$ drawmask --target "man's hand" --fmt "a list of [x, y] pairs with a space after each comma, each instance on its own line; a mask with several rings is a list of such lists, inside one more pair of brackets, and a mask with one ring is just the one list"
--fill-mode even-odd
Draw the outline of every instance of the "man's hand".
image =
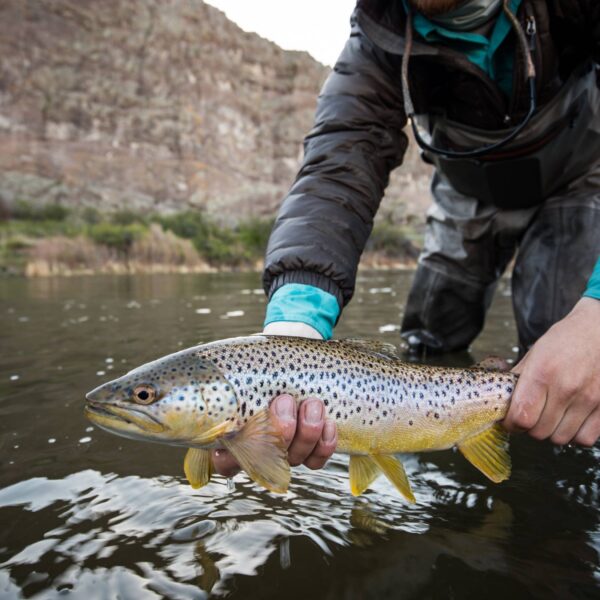
[[[312, 469], [321, 469], [334, 452], [337, 440], [335, 421], [325, 419], [324, 404], [316, 398], [310, 398], [302, 402], [298, 410], [294, 399], [289, 395], [282, 395], [274, 399], [270, 408], [272, 417], [276, 422], [283, 435], [288, 451], [288, 460], [291, 467], [303, 464]], [[231, 477], [239, 471], [240, 467], [230, 453], [225, 450], [214, 450], [212, 456], [213, 464], [216, 472], [221, 475]]]
[[539, 339], [522, 360], [512, 370], [520, 374], [508, 413], [503, 424], [510, 431], [525, 431], [538, 440], [550, 438], [555, 444], [577, 443], [586, 446], [593, 446], [600, 435], [600, 301], [592, 298], [582, 298], [568, 315], [549, 329], [547, 333]]
[[[293, 466], [303, 464], [312, 469], [321, 469], [336, 449], [337, 438], [335, 421], [325, 419], [324, 404], [316, 398], [310, 398], [301, 403], [297, 410], [295, 400], [289, 395], [281, 395], [273, 400], [270, 408], [272, 417], [281, 431], [287, 447], [289, 464]], [[275, 322], [265, 326], [264, 333], [268, 335], [283, 335], [322, 339], [318, 331], [306, 324], [290, 322]], [[240, 467], [230, 453], [225, 450], [215, 450], [212, 455], [213, 465], [218, 474], [230, 477], [239, 471]]]

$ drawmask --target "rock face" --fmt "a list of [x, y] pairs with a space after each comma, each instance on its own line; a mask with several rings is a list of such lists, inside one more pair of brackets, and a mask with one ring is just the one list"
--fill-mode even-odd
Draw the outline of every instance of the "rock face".
[[[124, 209], [163, 212], [199, 207], [227, 223], [246, 217], [272, 214], [293, 180], [301, 158], [302, 138], [311, 127], [317, 93], [329, 70], [305, 53], [286, 51], [252, 33], [243, 32], [220, 11], [198, 0], [0, 0], [0, 199], [9, 205], [20, 199], [38, 202], [61, 202], [71, 206], [94, 206], [102, 210]], [[387, 212], [403, 213], [406, 200], [422, 197], [422, 173], [414, 154], [409, 155], [404, 175], [396, 176], [388, 194]]]

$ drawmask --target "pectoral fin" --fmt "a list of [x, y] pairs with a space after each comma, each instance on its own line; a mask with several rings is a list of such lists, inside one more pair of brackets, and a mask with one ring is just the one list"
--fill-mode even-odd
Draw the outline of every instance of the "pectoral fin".
[[396, 457], [388, 455], [373, 455], [372, 458], [390, 481], [404, 497], [407, 500], [411, 503], [415, 503], [416, 501], [402, 463]]
[[382, 472], [371, 456], [351, 455], [349, 464], [350, 486], [352, 495], [357, 496], [361, 495]]
[[213, 471], [210, 451], [201, 449], [190, 448], [185, 456], [184, 465], [184, 470], [187, 480], [194, 489], [200, 488], [209, 483]]
[[276, 493], [286, 493], [290, 480], [290, 468], [287, 459], [287, 450], [280, 432], [271, 420], [268, 408], [255, 414], [234, 437], [222, 440], [223, 445], [227, 448], [253, 481]]
[[490, 428], [470, 438], [458, 445], [459, 449], [464, 456], [468, 460], [485, 475], [491, 480], [498, 483], [509, 478], [511, 471], [511, 461], [508, 451], [508, 434], [498, 423]]

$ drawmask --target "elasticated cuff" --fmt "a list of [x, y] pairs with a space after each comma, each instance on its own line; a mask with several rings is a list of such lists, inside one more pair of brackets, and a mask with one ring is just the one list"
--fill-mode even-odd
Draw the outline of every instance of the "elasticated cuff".
[[267, 308], [264, 326], [274, 322], [301, 322], [313, 327], [325, 339], [330, 339], [333, 333], [333, 329], [340, 315], [340, 308], [336, 297], [318, 287], [304, 284], [290, 283], [281, 286], [272, 294]]
[[299, 284], [306, 285], [318, 288], [335, 297], [339, 306], [340, 314], [344, 306], [344, 297], [341, 289], [333, 280], [326, 276], [319, 273], [308, 271], [295, 270], [283, 273], [273, 278], [268, 293], [269, 301], [273, 296], [282, 286], [290, 284]]
[[589, 297], [600, 300], [600, 257], [596, 264], [593, 272], [588, 282], [587, 288], [583, 295], [585, 297]]

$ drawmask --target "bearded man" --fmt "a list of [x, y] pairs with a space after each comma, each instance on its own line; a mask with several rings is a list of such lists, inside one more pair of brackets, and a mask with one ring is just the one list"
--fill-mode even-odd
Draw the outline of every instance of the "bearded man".
[[[522, 359], [514, 369], [520, 376], [504, 426], [559, 444], [593, 445], [600, 435], [600, 134], [600, 100], [597, 63], [600, 58], [600, 1], [588, 0], [359, 0], [353, 15], [351, 36], [319, 97], [315, 124], [305, 141], [305, 158], [296, 180], [281, 207], [267, 250], [264, 283], [269, 299], [264, 332], [328, 338], [354, 291], [357, 266], [391, 170], [400, 164], [408, 142], [404, 129], [409, 122], [426, 161], [436, 165], [431, 187], [434, 203], [428, 214], [425, 242], [405, 311], [401, 334], [411, 347], [448, 351], [465, 349], [481, 330], [497, 281], [514, 257], [512, 277], [513, 301]], [[324, 421], [319, 400], [306, 401], [297, 416], [292, 399], [284, 396], [273, 403], [290, 445], [290, 463], [320, 467], [335, 448], [335, 429]], [[230, 473], [233, 465], [227, 456], [216, 457], [216, 469]]]

